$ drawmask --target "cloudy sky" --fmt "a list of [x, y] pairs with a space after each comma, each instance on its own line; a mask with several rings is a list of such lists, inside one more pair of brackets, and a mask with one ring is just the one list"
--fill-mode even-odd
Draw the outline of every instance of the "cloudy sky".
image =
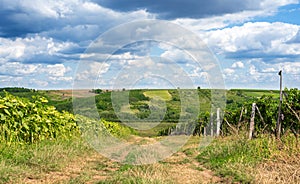
[[[216, 60], [226, 88], [253, 88], [278, 89], [278, 71], [283, 69], [284, 86], [300, 88], [300, 5], [298, 0], [211, 0], [207, 1], [191, 0], [165, 0], [161, 1], [139, 0], [36, 0], [29, 1], [15, 0], [0, 0], [0, 87], [11, 86], [19, 86], [40, 89], [72, 89], [75, 80], [83, 83], [77, 82], [76, 88], [85, 88], [80, 85], [89, 80], [94, 81], [94, 86], [105, 88], [111, 88], [118, 80], [125, 79], [129, 72], [137, 80], [130, 83], [131, 87], [160, 88], [175, 86], [178, 79], [181, 75], [196, 86], [210, 87], [207, 62], [197, 66], [192, 54], [186, 51], [187, 46], [178, 41], [170, 42], [155, 40], [151, 35], [159, 35], [165, 32], [180, 40], [187, 36], [179, 34], [178, 29], [170, 30], [157, 26], [151, 30], [150, 40], [137, 40], [132, 34], [145, 32], [144, 28], [135, 27], [131, 32], [123, 29], [122, 25], [132, 22], [150, 20], [163, 20], [183, 28], [199, 39], [208, 49]], [[127, 41], [114, 50], [108, 48], [125, 36], [129, 37]], [[97, 42], [97, 48], [105, 52], [98, 55], [92, 52]], [[102, 42], [105, 36], [111, 36], [106, 42]]]

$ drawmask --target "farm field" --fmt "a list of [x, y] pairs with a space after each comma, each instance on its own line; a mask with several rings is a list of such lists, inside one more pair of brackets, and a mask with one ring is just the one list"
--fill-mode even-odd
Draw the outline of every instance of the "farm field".
[[[0, 89], [0, 132], [0, 183], [300, 183], [300, 152], [298, 138], [300, 131], [300, 92], [296, 89], [285, 89], [286, 95], [282, 108], [284, 115], [282, 122], [282, 130], [280, 139], [276, 139], [275, 133], [279, 95], [279, 91], [269, 90], [226, 90], [226, 97], [224, 101], [227, 107], [221, 110], [221, 115], [224, 119], [221, 125], [220, 136], [215, 138], [206, 146], [201, 146], [201, 141], [205, 139], [205, 129], [211, 121], [217, 119], [215, 111], [211, 114], [211, 94], [209, 89], [196, 89], [191, 91], [198, 93], [200, 106], [197, 119], [193, 122], [195, 126], [186, 144], [169, 157], [154, 164], [138, 165], [122, 164], [104, 157], [91, 147], [83, 135], [87, 132], [82, 125], [97, 125], [98, 136], [108, 133], [118, 138], [137, 145], [147, 145], [155, 143], [163, 139], [167, 136], [188, 136], [180, 134], [188, 129], [187, 125], [179, 127], [180, 117], [188, 120], [197, 109], [192, 104], [181, 114], [181, 102], [178, 90], [174, 89], [154, 90], [146, 89], [129, 90], [129, 103], [125, 109], [122, 105], [119, 110], [127, 116], [137, 116], [145, 127], [154, 127], [144, 130], [137, 130], [127, 126], [121, 122], [115, 112], [111, 99], [112, 91], [104, 90], [97, 94], [87, 90], [79, 90], [76, 96], [82, 106], [80, 114], [88, 114], [89, 109], [84, 106], [93, 98], [99, 115], [103, 119], [99, 120], [88, 117], [74, 115], [70, 90], [44, 91], [14, 88]], [[151, 114], [150, 103], [152, 99], [164, 100], [166, 107], [166, 111], [160, 123], [144, 121]], [[260, 113], [256, 112], [253, 138], [249, 141], [249, 124], [251, 117], [251, 107], [254, 102]]]
[[172, 98], [172, 97], [168, 91], [169, 90], [155, 90], [151, 91], [147, 91], [143, 93], [146, 97], [153, 98], [158, 97], [166, 101], [170, 101]]

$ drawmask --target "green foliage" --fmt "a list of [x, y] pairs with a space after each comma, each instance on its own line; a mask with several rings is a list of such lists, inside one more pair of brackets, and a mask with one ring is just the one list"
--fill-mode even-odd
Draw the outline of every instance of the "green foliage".
[[[284, 116], [283, 125], [282, 125], [284, 129], [290, 129], [294, 132], [292, 133], [300, 134], [300, 120], [298, 119], [300, 116], [300, 90], [296, 89], [289, 89], [291, 90], [286, 89], [284, 90], [285, 98], [284, 97], [282, 112]], [[297, 113], [297, 117], [296, 115]]]
[[12, 93], [13, 92], [35, 92], [35, 90], [33, 89], [29, 89], [22, 87], [7, 87], [5, 88], [0, 88], [0, 92], [4, 91]]
[[100, 94], [104, 91], [101, 89], [92, 89], [91, 93], [92, 92], [93, 93]]
[[55, 107], [47, 105], [48, 100], [43, 97], [34, 97], [34, 102], [31, 102], [27, 99], [16, 97], [8, 93], [7, 92], [5, 96], [0, 98], [0, 129], [1, 135], [0, 139], [8, 143], [17, 142], [28, 142], [32, 143], [38, 141], [51, 138], [56, 138], [59, 136], [67, 137], [72, 135], [76, 130], [76, 126], [73, 115], [67, 112], [61, 113], [56, 110]]
[[66, 111], [72, 113], [73, 113], [73, 105], [71, 97], [70, 99], [63, 100], [57, 101], [56, 101], [49, 99], [47, 100], [49, 101], [48, 104], [55, 107], [57, 111], [58, 110], [60, 112]]
[[[252, 105], [255, 102], [261, 114], [262, 120], [256, 109], [255, 124], [255, 134], [268, 133], [275, 133], [276, 124], [278, 115], [279, 97], [277, 97], [273, 94], [269, 94], [267, 95], [263, 95], [259, 98], [252, 98], [246, 97], [247, 101], [243, 101], [242, 105], [244, 109], [242, 113], [243, 113], [241, 124], [247, 127], [250, 120]], [[300, 117], [300, 93], [298, 89], [284, 89], [285, 98], [283, 98], [282, 111], [284, 118], [282, 121], [282, 127], [283, 133], [289, 130], [299, 134], [300, 128], [300, 122], [296, 117], [295, 113]], [[228, 107], [225, 114], [224, 119], [234, 126], [239, 129], [238, 124], [242, 108], [241, 105], [233, 105]], [[227, 125], [223, 123], [222, 130], [224, 134], [230, 133], [230, 129]]]
[[134, 129], [131, 128], [123, 125], [119, 123], [106, 121], [104, 120], [99, 121], [104, 125], [107, 131], [115, 136], [122, 138], [123, 138], [130, 135], [135, 134], [135, 133]]
[[148, 101], [150, 98], [144, 95], [144, 91], [142, 90], [130, 90], [129, 93], [129, 102], [133, 102], [144, 101]]
[[135, 130], [129, 127], [117, 122], [112, 122], [102, 119], [99, 121], [84, 116], [78, 115], [76, 115], [76, 121], [79, 126], [80, 129], [83, 136], [91, 136], [87, 134], [95, 134], [98, 136], [105, 136], [109, 134], [111, 134], [114, 136], [121, 138], [125, 138], [131, 135], [136, 134]]
[[207, 110], [206, 112], [201, 112], [199, 115], [198, 121], [196, 125], [195, 129], [193, 133], [193, 135], [199, 135], [203, 133], [203, 131], [202, 133], [203, 128], [207, 126], [210, 120], [210, 114]]

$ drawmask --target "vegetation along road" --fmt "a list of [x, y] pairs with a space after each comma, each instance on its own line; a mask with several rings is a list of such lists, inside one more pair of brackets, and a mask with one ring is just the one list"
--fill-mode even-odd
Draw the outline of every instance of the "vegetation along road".
[[[220, 116], [224, 118], [220, 126], [219, 136], [214, 138], [212, 142], [204, 147], [199, 144], [209, 132], [209, 124], [215, 125], [217, 118], [217, 112], [211, 113], [211, 89], [196, 89], [192, 91], [199, 95], [200, 110], [194, 123], [195, 127], [187, 143], [177, 153], [154, 164], [139, 165], [122, 164], [109, 159], [96, 152], [84, 139], [82, 135], [84, 131], [80, 125], [88, 125], [92, 122], [98, 126], [97, 130], [99, 134], [109, 133], [118, 138], [137, 145], [144, 145], [153, 144], [171, 134], [176, 130], [182, 131], [178, 123], [181, 115], [187, 118], [197, 110], [192, 105], [182, 113], [180, 89], [148, 90], [129, 90], [129, 105], [114, 108], [111, 99], [112, 91], [100, 90], [80, 90], [74, 100], [80, 100], [82, 105], [80, 114], [88, 114], [89, 109], [84, 107], [92, 98], [95, 102], [98, 113], [102, 119], [98, 120], [73, 113], [72, 94], [70, 90], [55, 90], [43, 91], [20, 88], [6, 88], [0, 90], [0, 183], [300, 183], [300, 151], [298, 139], [300, 131], [300, 91], [296, 89], [285, 89], [280, 122], [281, 126], [279, 138], [275, 136], [277, 127], [279, 92], [272, 90], [225, 90], [226, 96], [222, 97], [227, 107], [220, 110]], [[165, 101], [166, 111], [158, 126], [152, 126], [153, 122], [143, 122], [151, 113], [151, 108], [156, 107], [152, 99]], [[120, 111], [126, 117], [136, 116], [140, 118], [142, 123], [148, 124], [152, 128], [145, 130], [136, 130], [121, 123], [115, 111]]]

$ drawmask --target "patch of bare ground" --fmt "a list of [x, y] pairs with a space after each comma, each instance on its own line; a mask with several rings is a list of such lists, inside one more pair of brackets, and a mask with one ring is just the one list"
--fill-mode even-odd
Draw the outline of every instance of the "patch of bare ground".
[[[174, 154], [170, 157], [160, 162], [154, 164], [139, 166], [131, 166], [127, 169], [123, 171], [121, 170], [122, 164], [114, 162], [102, 156], [98, 153], [94, 151], [92, 153], [81, 156], [71, 162], [64, 168], [58, 171], [50, 172], [41, 175], [37, 178], [27, 178], [21, 183], [96, 183], [100, 182], [105, 183], [113, 183], [116, 181], [123, 183], [116, 178], [144, 178], [147, 182], [145, 183], [158, 183], [175, 183], [182, 184], [187, 183], [191, 184], [208, 183], [227, 183], [226, 181], [216, 175], [210, 170], [201, 165], [195, 158], [198, 154], [197, 148], [198, 144], [196, 143], [190, 143], [183, 148], [178, 152]], [[156, 142], [156, 139], [148, 138], [133, 137], [131, 141], [134, 141], [138, 144], [147, 144]]]
[[67, 97], [74, 97], [79, 98], [88, 97], [95, 96], [96, 94], [89, 91], [91, 90], [85, 89], [78, 89], [76, 90], [59, 90], [58, 89], [57, 94], [59, 94], [66, 98]]
[[68, 99], [73, 97], [76, 98], [82, 98], [91, 97], [97, 95], [94, 93], [90, 92], [90, 90], [86, 89], [78, 89], [74, 90], [70, 89], [65, 89], [67, 90], [50, 90], [46, 92], [52, 99], [53, 100], [63, 100]]
[[175, 183], [182, 184], [186, 183], [187, 184], [195, 184], [204, 183], [202, 184], [211, 183], [226, 183], [226, 181], [221, 178], [217, 176], [210, 170], [206, 168], [198, 162], [195, 158], [199, 153], [198, 154], [197, 148], [198, 144], [187, 144], [181, 151], [174, 154], [170, 157], [164, 160], [165, 161], [163, 162], [168, 164], [169, 171], [171, 174], [170, 176]]
[[268, 161], [261, 164], [256, 168], [255, 179], [255, 183], [270, 183], [274, 184], [278, 183], [283, 184], [299, 184], [300, 182], [300, 154], [295, 154], [293, 155], [282, 155], [276, 156], [275, 160], [273, 161]]

